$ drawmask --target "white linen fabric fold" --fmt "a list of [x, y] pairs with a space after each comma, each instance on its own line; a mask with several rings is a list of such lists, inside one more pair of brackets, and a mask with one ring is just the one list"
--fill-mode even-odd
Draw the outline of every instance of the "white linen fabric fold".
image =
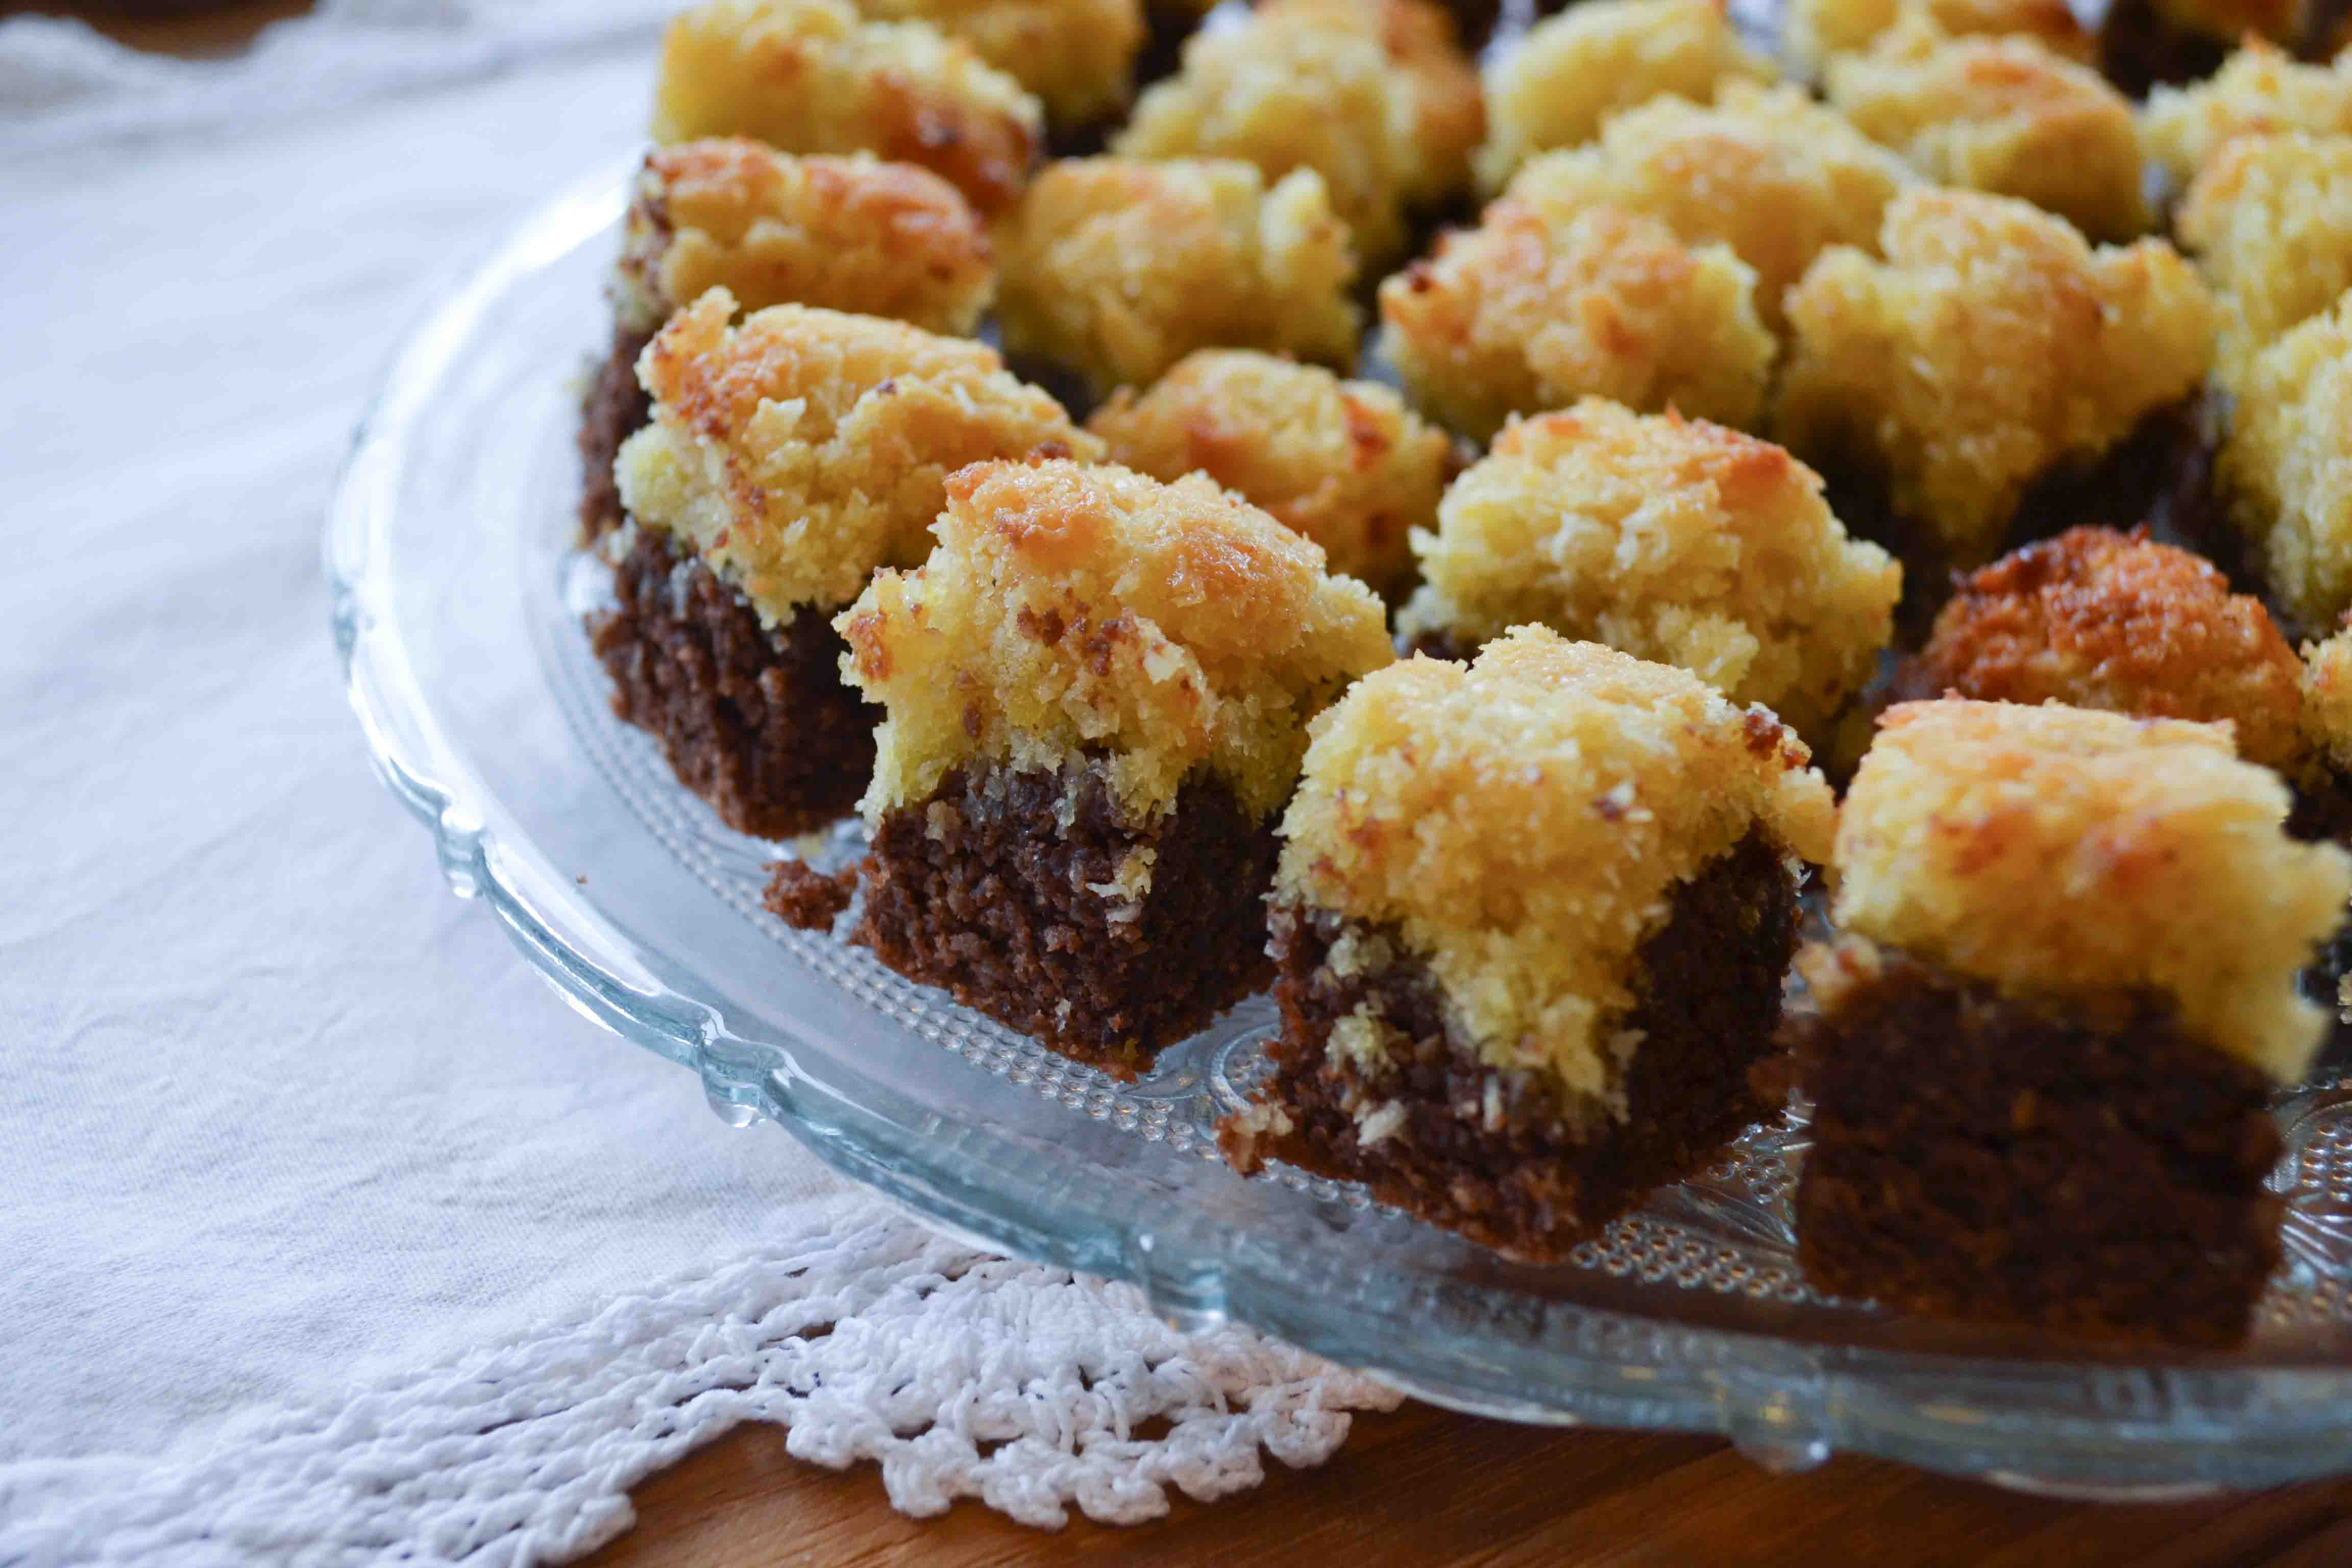
[[[0, 256], [16, 306], [0, 408], [7, 559], [0, 573], [0, 1562], [564, 1561], [625, 1528], [631, 1483], [740, 1419], [787, 1421], [795, 1451], [826, 1463], [880, 1458], [892, 1500], [920, 1512], [966, 1494], [1041, 1524], [1072, 1503], [1105, 1520], [1156, 1513], [1168, 1483], [1207, 1496], [1255, 1479], [1259, 1447], [1308, 1464], [1337, 1447], [1349, 1410], [1394, 1397], [1241, 1331], [1187, 1342], [1147, 1314], [1132, 1291], [971, 1255], [855, 1194], [773, 1128], [731, 1132], [706, 1112], [694, 1078], [580, 1021], [533, 978], [485, 913], [447, 897], [424, 836], [371, 776], [333, 670], [317, 544], [321, 510], [362, 403], [404, 328], [521, 212], [636, 139], [650, 49], [516, 45], [559, 33], [521, 7], [375, 4], [280, 27], [251, 60], [201, 67], [121, 59], [50, 25], [0, 23]], [[393, 76], [365, 58], [376, 30], [444, 18]], [[267, 113], [252, 125], [220, 118], [215, 69]], [[1148, 1415], [1174, 1423], [1162, 1439], [1128, 1436]]]

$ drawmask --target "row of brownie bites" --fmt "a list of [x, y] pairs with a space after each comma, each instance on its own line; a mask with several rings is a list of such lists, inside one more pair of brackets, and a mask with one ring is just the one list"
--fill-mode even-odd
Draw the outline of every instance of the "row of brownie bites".
[[[839, 877], [781, 861], [769, 902], [1077, 1058], [1125, 1077], [1271, 981], [1284, 1018], [1273, 1079], [1223, 1135], [1243, 1170], [1273, 1156], [1343, 1177], [1492, 1246], [1542, 1258], [1709, 1159], [1793, 1083], [1817, 1106], [1798, 1206], [1803, 1263], [1817, 1284], [1915, 1310], [2202, 1341], [2239, 1334], [2276, 1249], [2266, 1093], [2305, 1071], [2327, 1022], [2296, 980], [2342, 918], [2352, 861], [2321, 840], [2352, 826], [2352, 637], [2293, 651], [2267, 607], [2141, 525], [2194, 518], [2210, 431], [2240, 559], [2295, 626], [2324, 630], [2352, 598], [2352, 441], [2339, 425], [2343, 323], [2304, 282], [2352, 247], [2291, 195], [2352, 135], [2352, 80], [2251, 42], [2212, 80], [2132, 105], [2086, 65], [2093, 41], [2036, 0], [1805, 0], [1790, 35], [1827, 100], [1782, 83], [1708, 0], [1586, 0], [1475, 70], [1446, 13], [1419, 0], [1266, 0], [1238, 25], [1200, 32], [1097, 155], [1032, 165], [1042, 141], [1107, 133], [1145, 29], [1133, 1], [711, 0], [674, 24], [614, 283], [615, 335], [583, 423], [583, 531], [614, 565], [617, 605], [593, 619], [621, 714], [658, 736], [680, 778], [738, 829], [789, 838], [862, 810], [871, 849]], [[1378, 286], [1381, 343], [1405, 392], [1355, 379], [1361, 264], [1386, 269], [1474, 190], [1496, 199]], [[1797, 894], [1808, 864], [1826, 871], [1839, 937], [1798, 957]], [[2173, 171], [2192, 263], [2152, 237], [2146, 158]], [[1080, 390], [1085, 420], [970, 335], [990, 311], [1014, 363]], [[1792, 959], [1818, 1007], [1783, 1026]], [[1811, 759], [1854, 769], [1843, 809]]]

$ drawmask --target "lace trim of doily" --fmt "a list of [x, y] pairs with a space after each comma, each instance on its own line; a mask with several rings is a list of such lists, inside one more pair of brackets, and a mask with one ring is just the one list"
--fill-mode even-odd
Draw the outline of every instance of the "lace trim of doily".
[[1188, 1338], [1150, 1314], [1134, 1288], [985, 1256], [922, 1230], [869, 1197], [852, 1194], [797, 1210], [755, 1254], [607, 1305], [589, 1318], [438, 1368], [355, 1388], [343, 1400], [243, 1418], [198, 1454], [100, 1467], [78, 1488], [58, 1472], [0, 1474], [0, 1561], [14, 1564], [405, 1561], [491, 1565], [566, 1562], [612, 1540], [634, 1521], [629, 1488], [744, 1420], [784, 1424], [792, 1455], [834, 1468], [877, 1460], [892, 1505], [919, 1518], [971, 1497], [1032, 1526], [1059, 1527], [1072, 1504], [1100, 1522], [1139, 1522], [1167, 1511], [1169, 1486], [1205, 1500], [1255, 1486], [1263, 1477], [1261, 1450], [1295, 1468], [1320, 1464], [1345, 1440], [1351, 1410], [1393, 1408], [1394, 1392], [1237, 1326]]

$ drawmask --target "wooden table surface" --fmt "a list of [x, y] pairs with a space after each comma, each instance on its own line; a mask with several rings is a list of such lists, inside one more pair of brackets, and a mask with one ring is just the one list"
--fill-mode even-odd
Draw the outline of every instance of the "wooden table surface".
[[2141, 1563], [2156, 1568], [2342, 1568], [2352, 1563], [2352, 1481], [2315, 1484], [2186, 1504], [2103, 1507], [2018, 1496], [1872, 1460], [1842, 1458], [1805, 1476], [1772, 1477], [1714, 1438], [1517, 1427], [1411, 1405], [1392, 1415], [1360, 1417], [1345, 1447], [1324, 1468], [1294, 1473], [1274, 1463], [1259, 1489], [1208, 1505], [1176, 1499], [1168, 1518], [1135, 1528], [1097, 1527], [1076, 1516], [1058, 1533], [1036, 1532], [971, 1502], [928, 1521], [892, 1512], [873, 1466], [835, 1473], [789, 1458], [779, 1428], [742, 1427], [636, 1490], [637, 1527], [587, 1562], [599, 1568], [749, 1568], [784, 1564], [1072, 1564], [1147, 1560], [1290, 1568], [1337, 1563], [1353, 1568], [1412, 1564], [1605, 1564], [1978, 1565], [1999, 1568]]
[[[1175, 1497], [1165, 1519], [1131, 1529], [1093, 1525], [1076, 1514], [1060, 1532], [1038, 1532], [971, 1502], [926, 1521], [893, 1511], [873, 1466], [836, 1473], [789, 1458], [781, 1428], [745, 1426], [638, 1488], [636, 1527], [587, 1562], [598, 1568], [767, 1568], [772, 1565], [1091, 1563], [1146, 1558], [1288, 1568], [1335, 1562], [1357, 1568], [1405, 1564], [1790, 1563], [1811, 1567], [1969, 1564], [2002, 1568], [2130, 1563], [2159, 1568], [2352, 1568], [2352, 1479], [2166, 1506], [2097, 1506], [2019, 1496], [1879, 1461], [1843, 1457], [1803, 1476], [1770, 1476], [1715, 1438], [1513, 1426], [1411, 1404], [1392, 1415], [1359, 1416], [1346, 1447], [1321, 1468], [1291, 1472], [1271, 1459], [1262, 1487], [1210, 1505]], [[233, 50], [263, 24], [308, 9], [308, 0], [240, 0], [209, 6], [0, 0], [0, 9], [77, 13], [134, 46], [196, 56]]]

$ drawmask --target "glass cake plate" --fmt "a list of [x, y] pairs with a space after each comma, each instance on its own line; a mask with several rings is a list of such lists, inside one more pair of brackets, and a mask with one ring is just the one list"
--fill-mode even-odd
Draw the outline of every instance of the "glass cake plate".
[[[773, 846], [733, 833], [672, 780], [652, 740], [615, 721], [579, 620], [604, 591], [603, 573], [572, 552], [577, 402], [586, 365], [609, 342], [602, 291], [628, 173], [616, 167], [551, 203], [445, 300], [405, 345], [358, 438], [326, 532], [335, 637], [371, 752], [388, 784], [426, 825], [450, 887], [491, 906], [531, 963], [583, 1014], [699, 1074], [712, 1106], [731, 1123], [773, 1121], [843, 1173], [884, 1192], [929, 1222], [993, 1249], [1134, 1281], [1179, 1326], [1236, 1319], [1444, 1405], [1516, 1420], [1723, 1432], [1763, 1462], [1795, 1468], [1846, 1449], [2050, 1492], [2153, 1499], [2352, 1470], [2352, 1080], [2317, 1083], [2283, 1100], [2288, 1256], [2241, 1352], [2116, 1358], [1895, 1317], [1807, 1289], [1795, 1265], [1788, 1201], [1806, 1139], [1798, 1120], [1751, 1130], [1723, 1162], [1549, 1268], [1517, 1264], [1382, 1207], [1359, 1190], [1283, 1170], [1244, 1182], [1218, 1159], [1211, 1128], [1261, 1073], [1273, 1008], [1261, 997], [1165, 1056], [1150, 1077], [1129, 1086], [1066, 1061], [827, 938], [789, 931], [759, 902]], [[847, 828], [815, 853], [851, 853]]]

